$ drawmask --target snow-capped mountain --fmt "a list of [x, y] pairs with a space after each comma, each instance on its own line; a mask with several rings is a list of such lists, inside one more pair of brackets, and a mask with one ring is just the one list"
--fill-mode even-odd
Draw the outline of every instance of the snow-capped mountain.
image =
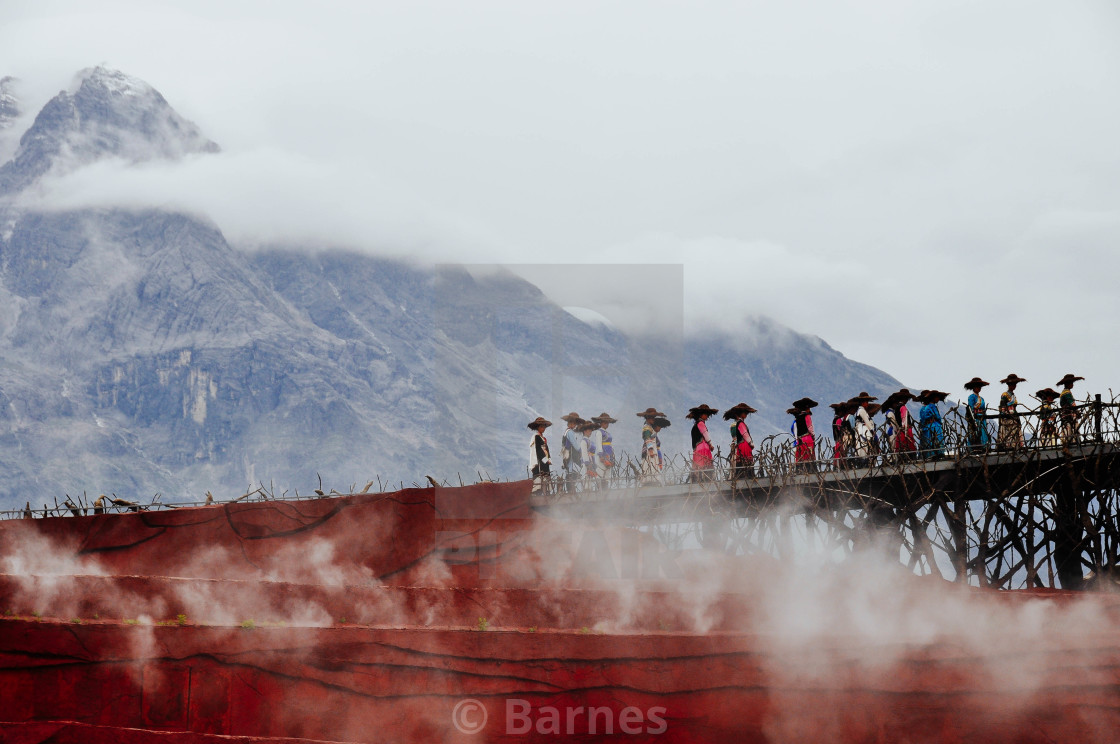
[[323, 484], [341, 489], [381, 476], [383, 481], [422, 481], [426, 473], [441, 479], [524, 476], [528, 439], [525, 423], [539, 414], [554, 419], [571, 408], [589, 416], [607, 409], [621, 421], [613, 430], [622, 449], [636, 449], [639, 410], [654, 405], [670, 413], [677, 425], [662, 436], [667, 449], [687, 449], [686, 409], [702, 401], [721, 408], [745, 399], [761, 410], [752, 423], [757, 434], [785, 430], [788, 403], [806, 393], [828, 403], [866, 389], [879, 394], [900, 384], [880, 371], [847, 359], [821, 341], [759, 318], [749, 339], [687, 338], [682, 344], [632, 337], [604, 325], [579, 321], [523, 280], [508, 274], [475, 275], [465, 269], [425, 267], [357, 252], [293, 245], [246, 252], [230, 245], [217, 227], [198, 217], [161, 210], [109, 209], [35, 211], [17, 197], [41, 178], [108, 157], [137, 161], [218, 152], [218, 148], [148, 85], [118, 72], [95, 68], [45, 105], [0, 173], [0, 509], [80, 492], [193, 499], [208, 490], [225, 497], [261, 482], [306, 491]]
[[22, 137], [14, 159], [0, 168], [0, 195], [19, 191], [49, 172], [62, 173], [101, 159], [117, 158], [132, 162], [162, 159], [176, 159], [188, 154], [218, 152], [218, 146], [203, 136], [195, 125], [179, 115], [156, 90], [142, 81], [117, 71], [96, 67], [79, 72], [70, 90], [63, 91], [49, 101], [38, 114], [32, 126]]

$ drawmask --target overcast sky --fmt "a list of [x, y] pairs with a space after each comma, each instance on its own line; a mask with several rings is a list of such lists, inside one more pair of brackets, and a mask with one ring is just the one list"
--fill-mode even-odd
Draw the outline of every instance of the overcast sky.
[[[225, 149], [223, 155], [133, 174], [102, 171], [80, 183], [103, 194], [204, 210], [238, 243], [288, 239], [472, 263], [684, 263], [687, 317], [733, 329], [751, 313], [764, 313], [904, 380], [909, 386], [954, 390], [976, 373], [993, 382], [1013, 371], [1028, 378], [1031, 392], [1070, 371], [1086, 376], [1089, 389], [1120, 388], [1120, 290], [1120, 3], [1039, 0], [828, 2], [473, 2], [100, 1], [3, 0], [0, 4], [0, 75], [17, 75], [34, 111], [84, 67], [103, 64], [143, 78]], [[613, 287], [623, 299], [641, 287]]]

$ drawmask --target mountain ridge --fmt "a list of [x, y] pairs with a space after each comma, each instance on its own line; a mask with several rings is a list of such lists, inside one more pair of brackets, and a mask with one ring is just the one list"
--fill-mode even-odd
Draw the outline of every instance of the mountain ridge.
[[[785, 431], [788, 402], [805, 394], [840, 400], [864, 388], [880, 393], [900, 386], [890, 375], [848, 359], [820, 339], [796, 333], [767, 318], [755, 319], [743, 339], [703, 335], [647, 339], [579, 320], [548, 299], [536, 286], [509, 273], [476, 274], [462, 267], [432, 267], [322, 246], [265, 246], [248, 253], [230, 245], [218, 227], [197, 216], [161, 209], [111, 208], [38, 211], [13, 200], [0, 208], [0, 464], [0, 506], [21, 506], [31, 493], [115, 492], [140, 496], [161, 492], [167, 500], [196, 499], [206, 491], [231, 494], [261, 483], [310, 491], [320, 473], [339, 490], [374, 479], [410, 482], [428, 474], [454, 482], [456, 475], [523, 478], [528, 440], [524, 424], [539, 414], [552, 419], [573, 408], [588, 416], [605, 409], [621, 420], [615, 429], [620, 449], [636, 451], [639, 423], [632, 413], [656, 404], [679, 422], [661, 437], [670, 452], [688, 449], [688, 431], [679, 416], [702, 400], [722, 407], [745, 398], [761, 410], [751, 420], [757, 434]], [[13, 158], [0, 167], [0, 192], [16, 198], [44, 177], [105, 158], [170, 159], [220, 152], [193, 124], [160, 125], [181, 119], [157, 91], [111, 71], [85, 72], [73, 93], [62, 92], [38, 114]], [[76, 158], [66, 147], [76, 136], [82, 145]]]

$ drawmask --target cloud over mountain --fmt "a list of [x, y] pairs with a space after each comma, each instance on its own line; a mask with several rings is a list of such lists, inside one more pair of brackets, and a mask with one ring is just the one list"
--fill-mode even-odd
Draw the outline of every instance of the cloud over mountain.
[[[81, 73], [74, 89], [53, 98], [34, 119], [13, 159], [0, 167], [8, 202], [0, 212], [0, 502], [14, 505], [28, 494], [104, 492], [142, 496], [158, 491], [172, 499], [241, 492], [251, 483], [309, 490], [321, 473], [329, 487], [347, 488], [376, 477], [409, 482], [430, 474], [455, 481], [456, 473], [520, 478], [526, 470], [525, 422], [541, 413], [553, 419], [568, 410], [615, 412], [620, 450], [637, 449], [636, 411], [654, 404], [677, 418], [701, 399], [720, 406], [746, 398], [757, 406], [756, 433], [785, 429], [784, 407], [804, 393], [831, 399], [898, 386], [888, 375], [847, 359], [820, 341], [764, 320], [756, 320], [750, 343], [721, 334], [685, 335], [681, 311], [684, 290], [680, 271], [654, 272], [641, 281], [647, 302], [676, 308], [676, 333], [632, 334], [613, 322], [633, 309], [586, 294], [571, 303], [608, 319], [587, 322], [564, 310], [534, 285], [500, 268], [428, 265], [377, 256], [377, 244], [359, 252], [310, 243], [237, 248], [205, 214], [106, 198], [94, 204], [82, 200], [100, 169], [186, 168], [217, 156], [218, 147], [172, 109], [155, 89], [121, 73], [98, 68]], [[632, 268], [592, 267], [603, 288], [635, 280]], [[687, 449], [688, 427], [676, 426], [662, 437], [670, 451]], [[67, 184], [74, 202], [43, 205], [42, 193]], [[588, 267], [557, 267], [574, 285], [586, 281]]]

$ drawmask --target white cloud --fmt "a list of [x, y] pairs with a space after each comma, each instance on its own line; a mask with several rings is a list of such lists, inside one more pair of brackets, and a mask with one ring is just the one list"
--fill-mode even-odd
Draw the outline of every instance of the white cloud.
[[684, 263], [688, 316], [731, 328], [747, 312], [764, 312], [919, 386], [951, 386], [975, 374], [1003, 376], [1009, 370], [1046, 380], [1074, 370], [1104, 388], [1120, 359], [1105, 343], [1119, 307], [1108, 278], [1116, 275], [1120, 178], [1120, 49], [1114, 43], [1120, 19], [1113, 3], [878, 2], [541, 5], [506, 2], [389, 4], [250, 2], [99, 2], [8, 2], [0, 12], [0, 74], [18, 74], [41, 103], [80, 68], [104, 62], [147, 80], [227, 151], [221, 156], [129, 173], [107, 164], [51, 186], [46, 195], [58, 205], [115, 199], [173, 204], [208, 213], [233, 239], [315, 242], [474, 263]]

